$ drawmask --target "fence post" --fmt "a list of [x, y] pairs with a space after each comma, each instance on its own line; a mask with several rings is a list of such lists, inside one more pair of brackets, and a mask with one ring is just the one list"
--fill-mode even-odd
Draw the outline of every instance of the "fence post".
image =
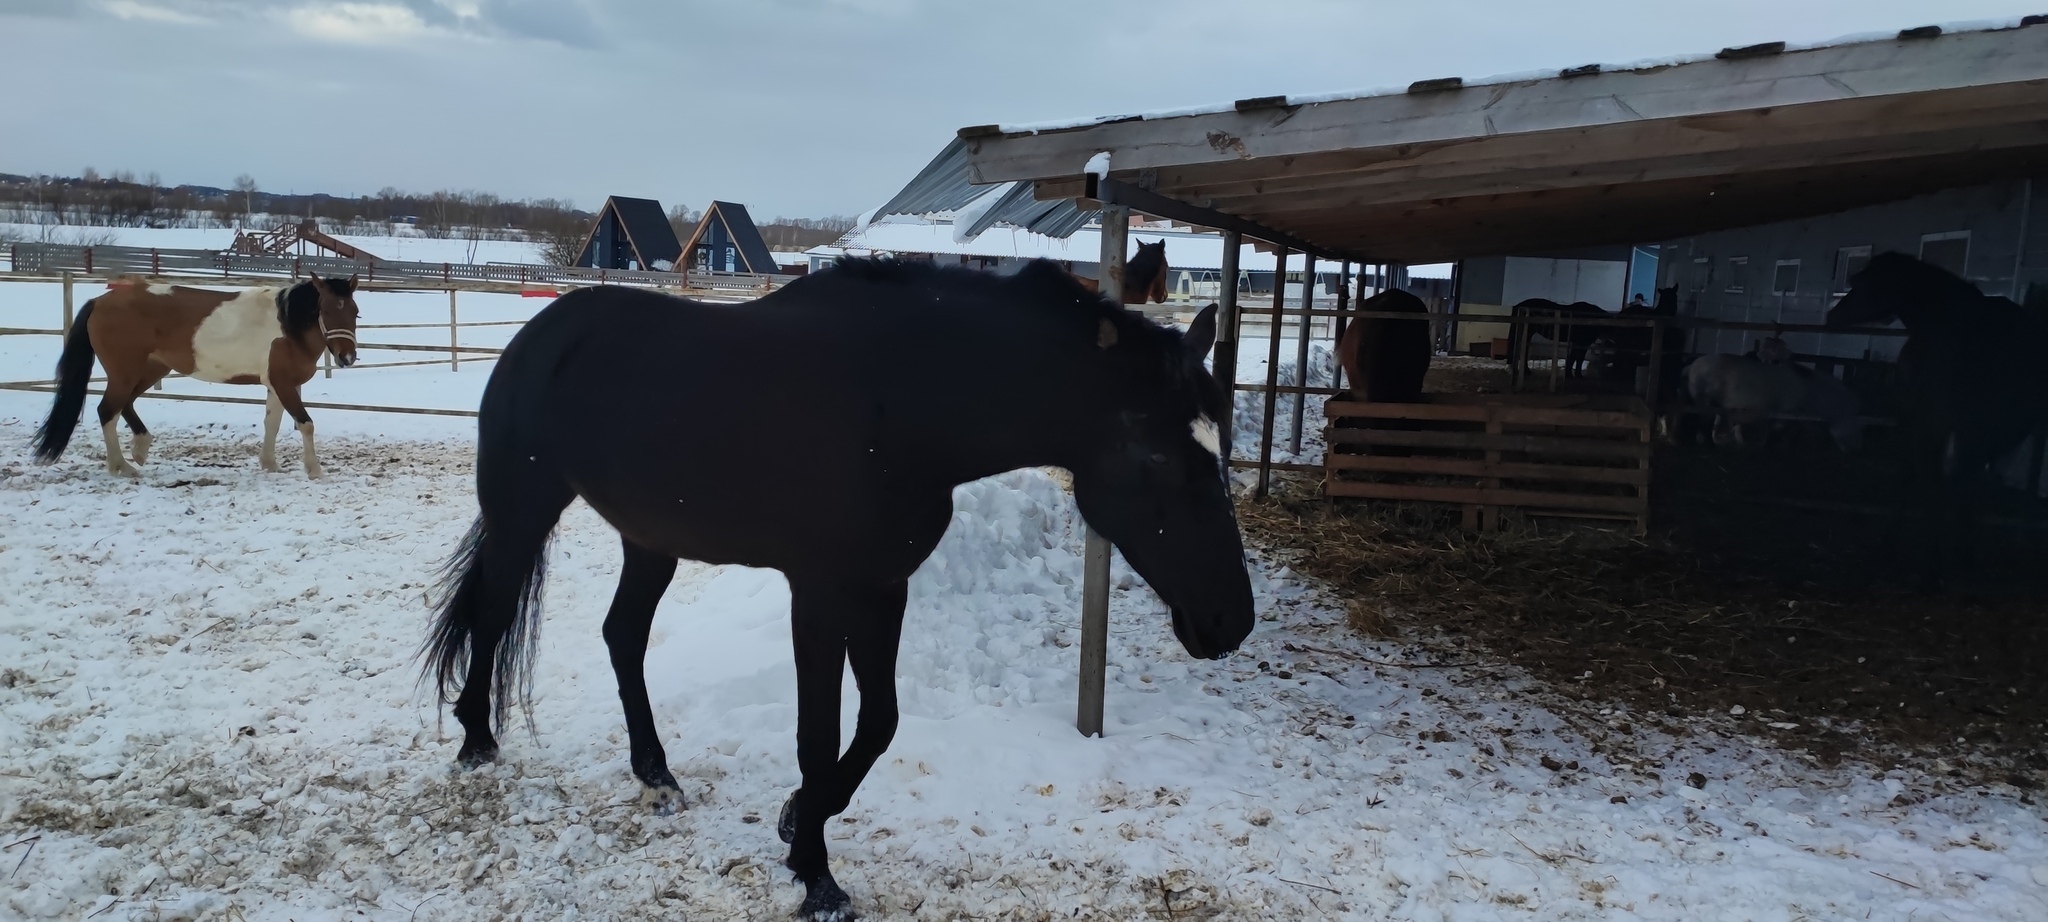
[[[1106, 537], [1084, 523], [1085, 534], [1079, 681], [1076, 725], [1082, 736], [1102, 736], [1105, 704], [1109, 584], [1112, 544]], [[1098, 276], [1100, 294], [1121, 305], [1129, 229], [1129, 208], [1113, 205], [1102, 208]]]
[[67, 270], [62, 273], [62, 323], [60, 331], [60, 336], [68, 336], [74, 320], [74, 277], [71, 271]]
[[1290, 452], [1297, 455], [1301, 453], [1307, 392], [1310, 383], [1309, 364], [1312, 324], [1314, 319], [1311, 315], [1314, 299], [1316, 257], [1311, 253], [1304, 252], [1304, 271], [1303, 296], [1298, 328], [1296, 365], [1298, 390], [1294, 395], [1294, 414], [1290, 429]]
[[452, 288], [448, 291], [449, 299], [450, 371], [459, 371], [459, 330], [457, 318], [457, 290]]
[[324, 377], [331, 379], [332, 375], [332, 353], [323, 349], [322, 354], [322, 368]]

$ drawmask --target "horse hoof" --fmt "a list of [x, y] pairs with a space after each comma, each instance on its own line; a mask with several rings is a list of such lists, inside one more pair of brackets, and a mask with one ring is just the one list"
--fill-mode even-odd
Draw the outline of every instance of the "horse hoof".
[[861, 917], [852, 909], [850, 899], [827, 873], [808, 883], [806, 895], [798, 911], [797, 918], [803, 922], [853, 922]]
[[466, 746], [458, 755], [457, 763], [460, 768], [467, 770], [473, 770], [497, 761], [498, 755], [498, 750], [495, 746], [485, 747], [479, 747], [473, 750]]
[[669, 786], [643, 785], [641, 802], [657, 816], [668, 816], [687, 809], [687, 802], [679, 787]]
[[777, 825], [777, 833], [782, 842], [786, 844], [793, 843], [795, 832], [796, 793], [792, 792], [786, 800], [781, 810]]

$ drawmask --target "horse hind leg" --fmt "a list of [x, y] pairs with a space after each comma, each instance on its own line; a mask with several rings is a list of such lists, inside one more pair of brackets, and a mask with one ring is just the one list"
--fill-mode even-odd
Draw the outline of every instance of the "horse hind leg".
[[267, 395], [264, 426], [264, 435], [259, 456], [261, 466], [264, 471], [274, 473], [280, 470], [275, 457], [275, 443], [283, 412], [283, 408], [275, 388], [266, 386]]
[[686, 806], [680, 787], [671, 772], [654, 720], [645, 684], [644, 663], [651, 626], [659, 601], [675, 574], [677, 559], [645, 549], [626, 539], [623, 570], [603, 630], [627, 725], [632, 771], [645, 787], [643, 800], [658, 814], [666, 815]]
[[118, 475], [133, 477], [139, 476], [139, 471], [124, 458], [116, 423], [128, 413], [136, 389], [132, 379], [125, 377], [115, 377], [110, 371], [105, 392], [98, 406], [98, 415], [106, 448], [106, 465], [109, 472]]
[[153, 442], [153, 437], [135, 410], [135, 402], [169, 373], [170, 368], [152, 360], [150, 371], [134, 390], [121, 414], [130, 429], [132, 438], [132, 459], [134, 464], [143, 465]]

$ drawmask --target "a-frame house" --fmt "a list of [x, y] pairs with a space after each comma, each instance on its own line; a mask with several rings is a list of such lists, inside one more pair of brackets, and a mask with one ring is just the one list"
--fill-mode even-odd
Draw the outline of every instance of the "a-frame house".
[[610, 195], [600, 211], [575, 265], [588, 268], [647, 271], [682, 271], [678, 261], [683, 250], [660, 203], [655, 200]]
[[681, 247], [685, 259], [679, 270], [694, 272], [726, 272], [763, 274], [778, 274], [780, 270], [763, 238], [744, 205], [713, 200], [687, 242]]

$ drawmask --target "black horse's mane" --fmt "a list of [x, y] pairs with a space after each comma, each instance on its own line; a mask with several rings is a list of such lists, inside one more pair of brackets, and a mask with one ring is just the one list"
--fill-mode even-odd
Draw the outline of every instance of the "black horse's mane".
[[280, 292], [278, 296], [278, 319], [286, 335], [290, 337], [297, 337], [309, 331], [318, 329], [320, 322], [320, 298], [317, 286], [324, 282], [337, 297], [348, 297], [346, 282], [334, 279], [321, 280], [310, 278]]
[[1178, 329], [1159, 324], [1084, 287], [1068, 271], [1049, 259], [1033, 259], [1012, 275], [1000, 275], [972, 267], [884, 257], [839, 257], [829, 271], [871, 282], [936, 289], [942, 292], [1013, 299], [1032, 306], [1057, 305], [1056, 310], [1071, 311], [1078, 324], [1092, 329], [1097, 322], [1107, 319], [1116, 329], [1118, 342], [1145, 346], [1148, 350], [1178, 357], [1183, 335]]

